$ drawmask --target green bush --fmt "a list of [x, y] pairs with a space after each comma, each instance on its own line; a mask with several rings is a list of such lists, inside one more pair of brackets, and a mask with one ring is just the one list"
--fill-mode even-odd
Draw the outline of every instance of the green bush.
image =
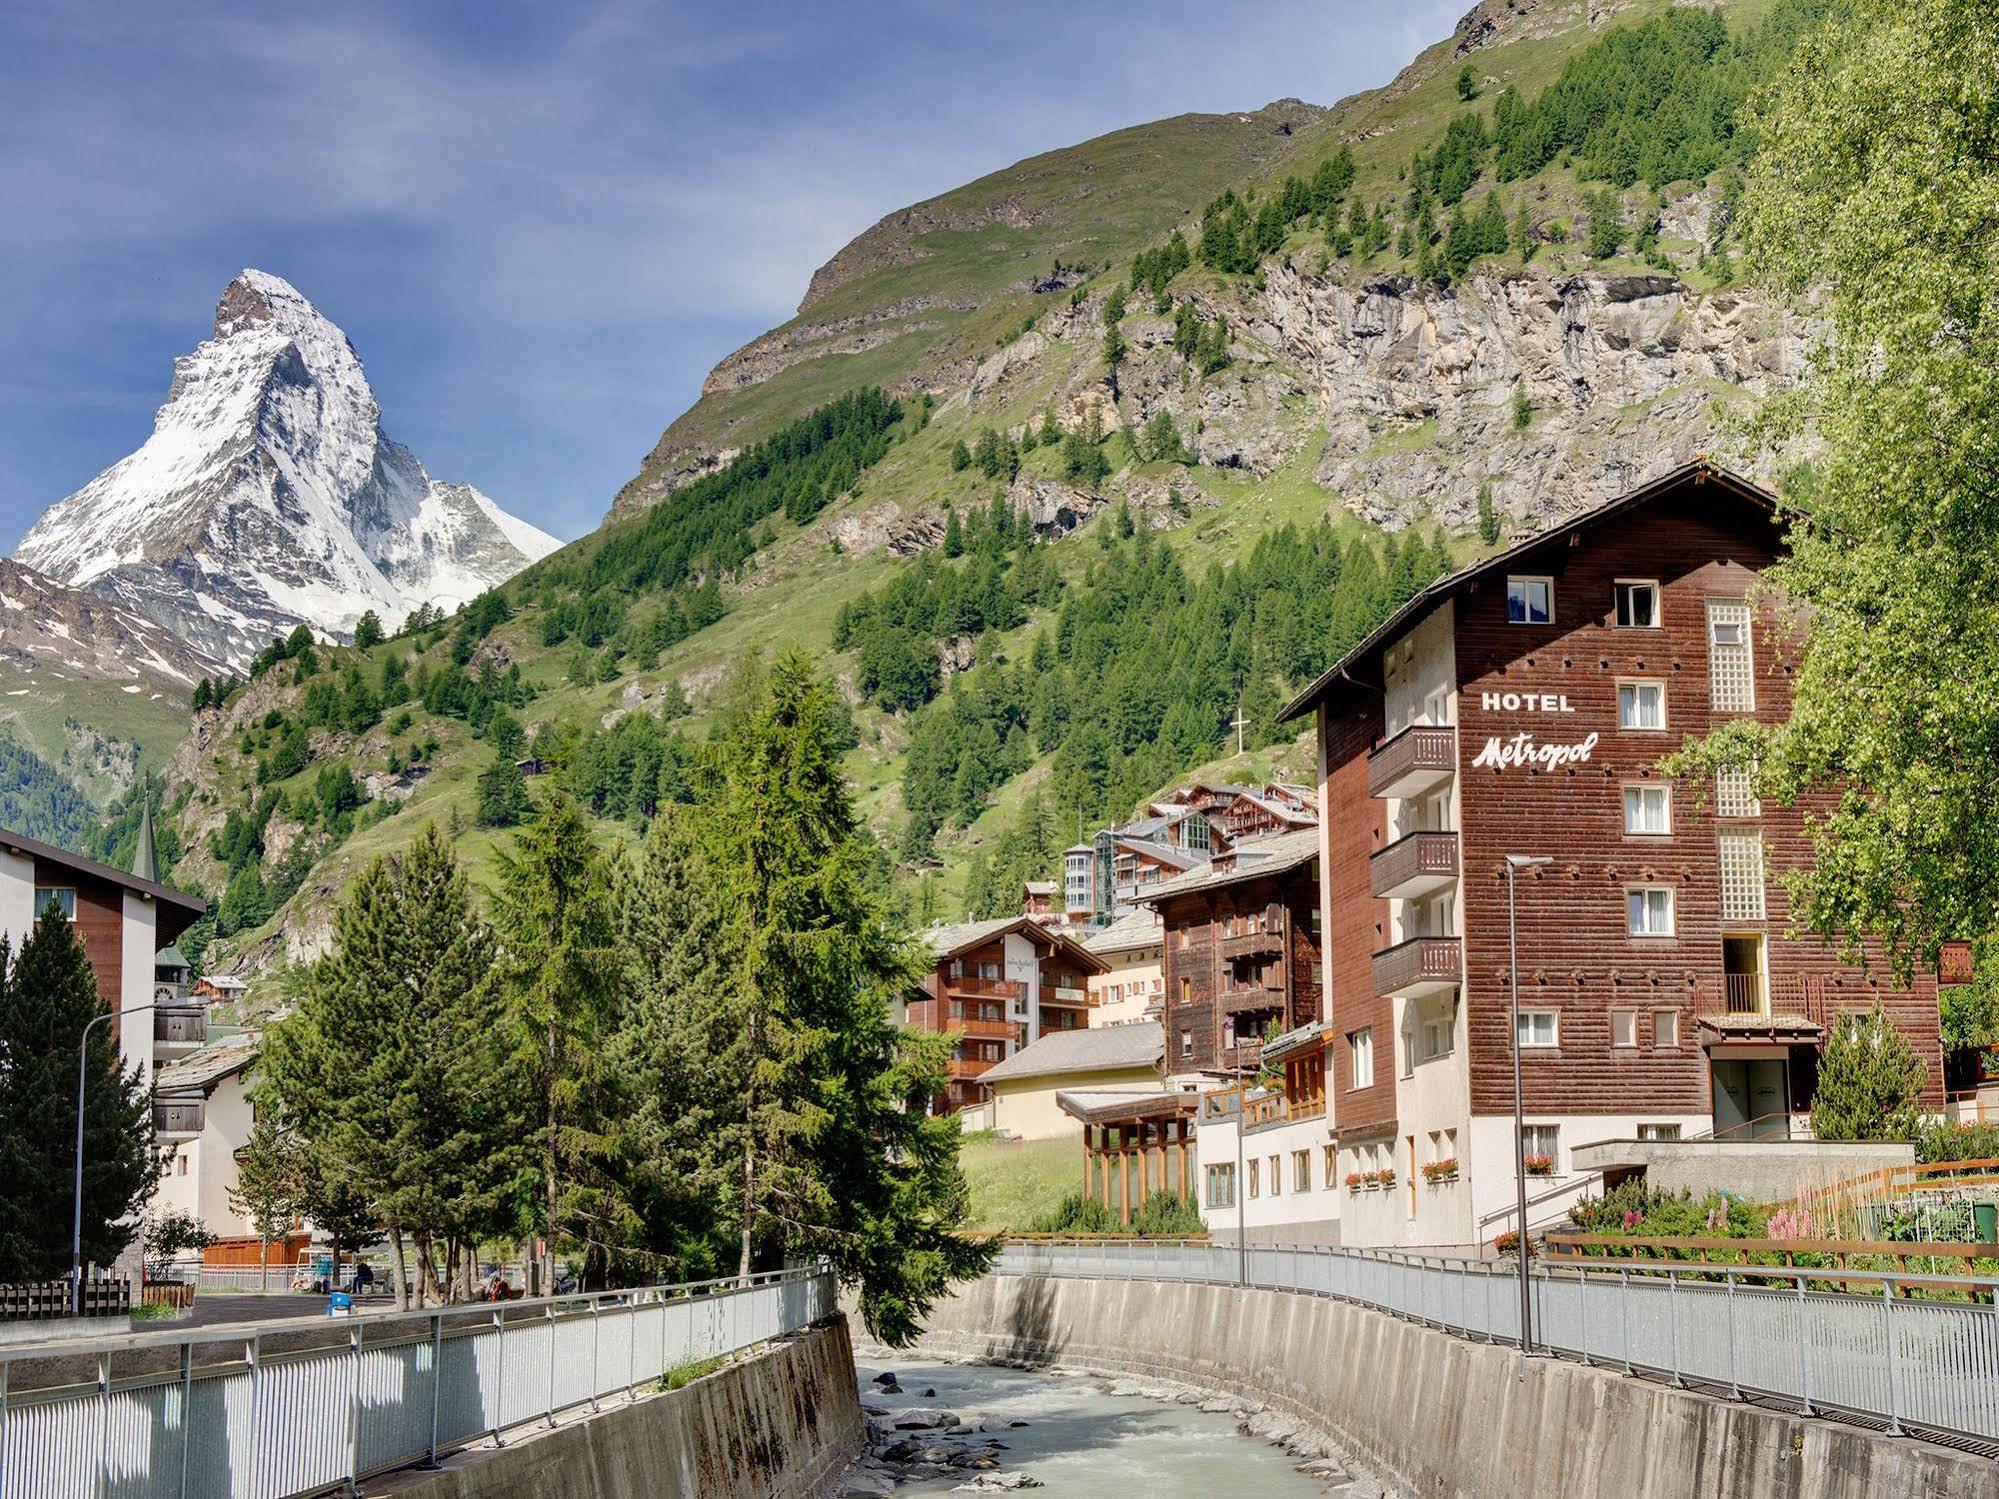
[[1116, 1213], [1096, 1199], [1076, 1191], [1066, 1195], [1056, 1210], [1035, 1224], [1033, 1232], [1086, 1234], [1115, 1233], [1124, 1231]]
[[1946, 1121], [1932, 1121], [1922, 1127], [1916, 1138], [1917, 1161], [1925, 1164], [1973, 1160], [1999, 1159], [1999, 1124], [1964, 1124]]

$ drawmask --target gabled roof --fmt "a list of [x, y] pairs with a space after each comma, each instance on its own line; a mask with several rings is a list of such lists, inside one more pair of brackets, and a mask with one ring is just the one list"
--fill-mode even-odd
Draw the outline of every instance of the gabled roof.
[[1047, 1032], [1030, 1045], [981, 1074], [980, 1083], [991, 1084], [1045, 1076], [1124, 1069], [1157, 1068], [1164, 1055], [1164, 1028], [1159, 1021], [1139, 1021], [1132, 1024]]
[[1116, 841], [1129, 852], [1183, 870], [1208, 863], [1207, 856], [1171, 845], [1137, 837], [1118, 836]]
[[[158, 882], [4, 828], [0, 828], [0, 847], [86, 876], [113, 884], [155, 900], [162, 908], [161, 935], [170, 942], [208, 910], [207, 900]], [[172, 921], [164, 919], [169, 911], [175, 913]]]
[[1163, 945], [1164, 939], [1163, 923], [1157, 912], [1147, 907], [1128, 912], [1086, 939], [1083, 945], [1094, 953], [1112, 953]]
[[1234, 851], [1235, 867], [1224, 870], [1205, 869], [1143, 889], [1135, 899], [1139, 903], [1154, 905], [1167, 898], [1218, 888], [1261, 877], [1289, 872], [1317, 858], [1319, 851], [1319, 829], [1314, 827], [1237, 845]]
[[213, 1043], [161, 1067], [154, 1073], [154, 1088], [161, 1093], [182, 1093], [204, 1090], [248, 1067], [257, 1057], [261, 1041], [261, 1034], [253, 1032]]
[[1073, 939], [1044, 925], [1037, 917], [1017, 915], [963, 923], [933, 925], [921, 934], [936, 960], [941, 962], [994, 939], [1015, 932], [1048, 944], [1075, 960], [1085, 971], [1095, 973], [1108, 971], [1108, 965]]
[[1778, 500], [1772, 493], [1749, 480], [1702, 457], [1678, 467], [1614, 499], [1527, 538], [1497, 554], [1449, 574], [1421, 590], [1282, 709], [1277, 720], [1285, 723], [1312, 710], [1341, 683], [1364, 658], [1394, 640], [1445, 600], [1479, 581], [1550, 545], [1657, 500], [1687, 485], [1713, 485], [1717, 494], [1731, 497], [1775, 520]]

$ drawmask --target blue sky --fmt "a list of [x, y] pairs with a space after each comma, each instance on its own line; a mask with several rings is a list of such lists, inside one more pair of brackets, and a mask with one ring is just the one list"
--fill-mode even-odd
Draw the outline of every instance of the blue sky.
[[693, 6], [342, 3], [336, 6], [95, 5], [9, 0], [0, 24], [0, 544], [11, 546], [41, 510], [144, 441], [178, 355], [209, 334], [219, 291], [246, 264], [285, 276], [349, 333], [368, 368], [391, 435], [412, 447], [437, 478], [474, 482], [513, 511], [566, 538], [586, 532], [719, 357], [791, 315], [813, 268], [882, 215], [1034, 153], [1171, 113], [1249, 108], [1288, 94], [1323, 103], [1385, 81], [1423, 46], [1447, 35], [1465, 2], [1100, 5], [1086, 0], [1000, 6], [939, 3]]

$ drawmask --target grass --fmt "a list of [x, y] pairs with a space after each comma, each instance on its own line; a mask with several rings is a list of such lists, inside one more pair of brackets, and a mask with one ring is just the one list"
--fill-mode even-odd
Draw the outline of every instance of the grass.
[[662, 1393], [681, 1389], [692, 1383], [717, 1371], [729, 1361], [725, 1355], [710, 1358], [685, 1361], [670, 1368], [649, 1386], [651, 1393]]
[[1082, 1177], [1082, 1145], [1080, 1136], [1036, 1141], [1010, 1141], [989, 1134], [967, 1136], [959, 1155], [970, 1189], [969, 1227], [991, 1230], [1027, 1231], [1059, 1208], [1065, 1195], [1080, 1188]]

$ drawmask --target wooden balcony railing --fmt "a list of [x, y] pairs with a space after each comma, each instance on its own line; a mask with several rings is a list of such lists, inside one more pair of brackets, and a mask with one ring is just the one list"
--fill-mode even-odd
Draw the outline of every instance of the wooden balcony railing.
[[952, 1058], [949, 1067], [949, 1077], [955, 1081], [968, 1081], [975, 1080], [1000, 1063], [995, 1059]]
[[1040, 989], [1040, 1003], [1046, 1005], [1088, 1006], [1094, 1002], [1086, 988], [1065, 985], [1061, 986], [1045, 985]]
[[947, 992], [967, 995], [1010, 1000], [1023, 1000], [1026, 996], [1026, 984], [1016, 981], [991, 979], [969, 975], [947, 976], [945, 983]]
[[156, 1006], [154, 1012], [154, 1041], [156, 1045], [199, 1046], [206, 1041], [206, 1009], [200, 1006]]
[[1225, 959], [1251, 955], [1280, 953], [1284, 945], [1283, 935], [1280, 931], [1243, 929], [1232, 933], [1224, 931], [1220, 942], [1221, 956]]
[[154, 1101], [154, 1125], [157, 1136], [193, 1137], [202, 1133], [205, 1121], [205, 1100], [201, 1098], [161, 1098]]
[[1455, 774], [1457, 763], [1457, 732], [1454, 726], [1415, 724], [1394, 735], [1370, 754], [1368, 765], [1369, 795], [1376, 798], [1407, 798], [1431, 789]]
[[1220, 990], [1217, 997], [1222, 1014], [1236, 1014], [1280, 1008], [1285, 1000], [1281, 978], [1273, 978], [1268, 980]]
[[907, 1019], [910, 1029], [933, 1034], [960, 1034], [975, 1038], [1005, 1040], [1017, 1039], [1020, 1022], [1006, 1018], [999, 1004], [970, 1003], [954, 1000], [926, 1000], [910, 1003]]
[[1452, 937], [1416, 937], [1376, 954], [1372, 960], [1376, 995], [1383, 997], [1410, 997], [1436, 992], [1461, 983], [1463, 970], [1460, 938]]
[[1457, 878], [1459, 834], [1453, 831], [1417, 831], [1405, 836], [1371, 855], [1369, 869], [1371, 894], [1377, 898], [1405, 898], [1431, 893]]

